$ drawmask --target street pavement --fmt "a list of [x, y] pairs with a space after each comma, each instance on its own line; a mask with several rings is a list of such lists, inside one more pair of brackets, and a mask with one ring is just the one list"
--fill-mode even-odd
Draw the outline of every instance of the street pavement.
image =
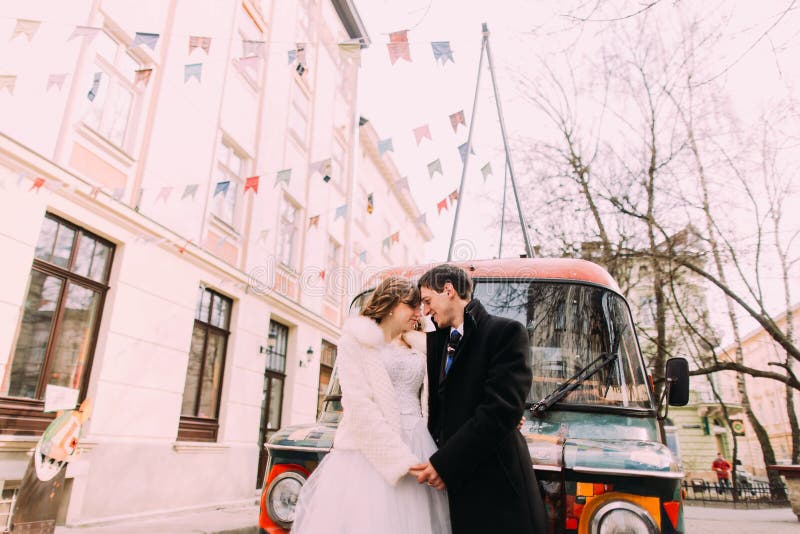
[[800, 534], [800, 522], [792, 512], [790, 508], [766, 509], [734, 509], [717, 507], [685, 506], [684, 515], [687, 534]]

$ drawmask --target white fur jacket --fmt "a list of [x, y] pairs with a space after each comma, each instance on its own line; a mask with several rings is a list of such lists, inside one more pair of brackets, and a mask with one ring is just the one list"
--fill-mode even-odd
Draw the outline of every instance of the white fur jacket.
[[[427, 460], [416, 457], [401, 439], [400, 412], [394, 388], [379, 352], [386, 344], [382, 330], [373, 320], [362, 316], [349, 318], [344, 325], [338, 348], [337, 361], [338, 375], [342, 391], [343, 415], [334, 439], [334, 449], [360, 451], [375, 468], [391, 485], [395, 485], [407, 472], [409, 467]], [[406, 342], [419, 352], [421, 359], [425, 362], [426, 342], [425, 335], [420, 332], [409, 332], [403, 335]], [[423, 417], [427, 420], [427, 372], [420, 393]]]

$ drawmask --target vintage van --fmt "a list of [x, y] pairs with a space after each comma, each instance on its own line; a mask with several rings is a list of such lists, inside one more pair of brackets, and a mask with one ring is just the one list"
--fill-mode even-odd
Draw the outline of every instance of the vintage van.
[[[682, 405], [688, 401], [688, 368], [683, 358], [668, 361], [665, 394], [658, 403], [639, 348], [629, 306], [609, 272], [594, 263], [572, 259], [536, 259], [521, 258], [456, 263], [469, 272], [474, 280], [474, 297], [481, 301], [489, 313], [513, 318], [526, 325], [530, 339], [530, 364], [534, 375], [522, 432], [525, 436], [545, 503], [550, 533], [606, 534], [623, 533], [684, 533], [681, 487], [683, 477], [678, 460], [666, 445], [662, 422], [669, 404]], [[297, 497], [304, 482], [331, 447], [341, 412], [339, 384], [334, 378], [318, 423], [281, 428], [266, 444], [269, 454], [259, 520], [261, 532], [278, 533], [290, 530]], [[375, 279], [395, 273], [416, 279], [432, 265], [384, 270]], [[353, 301], [352, 308], [357, 311], [375, 284], [375, 280]]]

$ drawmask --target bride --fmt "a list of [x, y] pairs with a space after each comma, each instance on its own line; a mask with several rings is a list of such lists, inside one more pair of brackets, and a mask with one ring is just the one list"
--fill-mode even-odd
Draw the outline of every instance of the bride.
[[408, 279], [390, 276], [378, 285], [359, 316], [345, 321], [337, 355], [338, 375], [342, 391], [343, 416], [335, 436], [333, 449], [322, 461], [303, 486], [297, 502], [292, 534], [409, 534], [449, 534], [451, 530], [446, 492], [418, 483], [411, 467], [426, 461], [437, 449], [427, 429], [427, 381], [424, 334], [413, 331], [420, 320], [420, 296], [418, 290]]

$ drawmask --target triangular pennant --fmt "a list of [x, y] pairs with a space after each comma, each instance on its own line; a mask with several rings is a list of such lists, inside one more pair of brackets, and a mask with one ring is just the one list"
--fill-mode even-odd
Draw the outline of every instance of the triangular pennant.
[[87, 98], [91, 103], [95, 98], [99, 90], [99, 86], [102, 78], [102, 72], [96, 72], [93, 77], [93, 82], [91, 87], [87, 94]]
[[134, 40], [129, 49], [133, 49], [143, 44], [148, 47], [154, 51], [159, 38], [159, 34], [155, 33], [136, 32]]
[[318, 227], [318, 225], [320, 217], [319, 215], [316, 215], [309, 218], [309, 227]]
[[434, 177], [432, 176], [437, 172], [442, 175], [443, 175], [442, 165], [440, 159], [436, 160], [427, 164], [430, 179]]
[[154, 202], [155, 203], [157, 203], [159, 199], [163, 199], [164, 203], [166, 203], [173, 189], [173, 187], [169, 186], [165, 186], [161, 188], [159, 193]]
[[258, 67], [260, 63], [261, 58], [257, 56], [251, 56], [245, 57], [238, 58], [237, 63], [241, 71], [242, 70], [249, 69], [255, 74], [259, 73], [258, 72]]
[[382, 243], [382, 247], [390, 249], [391, 247], [391, 238], [389, 237], [387, 237], [383, 239]]
[[447, 198], [445, 198], [437, 203], [437, 214], [441, 214], [442, 209], [443, 210], [447, 211], [448, 207]]
[[416, 143], [419, 146], [422, 140], [425, 138], [432, 140], [430, 129], [428, 124], [423, 125], [418, 127], [413, 130], [413, 132], [415, 137]]
[[287, 52], [288, 64], [290, 65], [296, 61], [297, 57], [297, 51], [295, 50], [290, 50]]
[[8, 89], [9, 94], [13, 95], [16, 80], [17, 76], [15, 75], [0, 75], [0, 92], [3, 89]]
[[[466, 163], [467, 151], [467, 143], [464, 143], [458, 147], [459, 152], [461, 157], [462, 163]], [[471, 146], [469, 152], [470, 154], [475, 155], [475, 153]]]
[[459, 194], [457, 190], [455, 190], [450, 193], [448, 197], [450, 201], [451, 205], [457, 201], [459, 197]]
[[394, 182], [395, 187], [399, 190], [405, 189], [409, 189], [408, 178], [406, 177], [402, 177]]
[[331, 179], [332, 167], [332, 162], [331, 158], [325, 158], [327, 159], [312, 162], [309, 169], [312, 176], [317, 173], [321, 174], [326, 183]]
[[47, 92], [51, 87], [56, 86], [60, 92], [66, 79], [67, 75], [65, 72], [61, 74], [50, 74], [47, 81], [46, 88]]
[[390, 236], [391, 240], [392, 243], [396, 243], [399, 242], [399, 232], [395, 232]]
[[463, 109], [450, 115], [449, 116], [450, 122], [454, 132], [457, 132], [458, 125], [461, 124], [466, 127], [465, 117]]
[[307, 70], [305, 48], [306, 50], [306, 43], [296, 43], [295, 52], [295, 56], [297, 64], [296, 67], [296, 71], [300, 77]]
[[393, 143], [391, 138], [386, 138], [388, 139], [379, 140], [378, 145], [378, 149], [379, 155], [383, 155], [384, 153], [389, 151], [394, 152]]
[[335, 221], [340, 218], [344, 218], [346, 215], [347, 208], [347, 204], [343, 204], [343, 205], [337, 207], [335, 211], [335, 215], [334, 220]]
[[319, 275], [320, 279], [325, 280], [325, 274], [326, 276], [325, 270], [320, 270]]
[[404, 59], [409, 62], [411, 62], [410, 50], [408, 42], [400, 43], [387, 43], [387, 46], [391, 63], [393, 65], [400, 59]]
[[184, 84], [191, 78], [196, 78], [199, 83], [201, 82], [201, 77], [202, 65], [200, 62], [195, 64], [186, 64], [184, 68]]
[[243, 56], [245, 57], [256, 56], [261, 57], [265, 56], [263, 52], [265, 44], [263, 41], [251, 40], [243, 40], [242, 42]]
[[289, 186], [291, 177], [291, 169], [285, 169], [278, 172], [276, 176], [276, 180], [274, 186], [277, 186], [279, 183], [284, 182]]
[[437, 62], [441, 59], [442, 66], [449, 60], [454, 63], [453, 53], [450, 45], [449, 41], [445, 41], [441, 42], [431, 42], [434, 57]]
[[367, 195], [367, 212], [368, 214], [372, 214], [374, 210], [374, 195], [375, 194], [371, 193]]
[[245, 181], [244, 191], [245, 193], [249, 190], [253, 190], [254, 193], [258, 193], [259, 176], [251, 176], [253, 177], [248, 177]]
[[12, 40], [19, 35], [25, 35], [29, 43], [32, 40], [38, 29], [41, 23], [40, 21], [24, 19], [17, 19], [15, 27], [10, 40]]
[[486, 180], [488, 176], [492, 176], [493, 175], [492, 168], [490, 163], [486, 163], [481, 169], [481, 172], [483, 176], [484, 181]]
[[33, 180], [33, 182], [28, 192], [36, 190], [37, 194], [41, 188], [46, 182], [45, 178], [38, 177]]
[[409, 30], [399, 30], [401, 31], [396, 31], [389, 34], [390, 42], [395, 43], [408, 43], [408, 37], [407, 35]]
[[208, 56], [210, 49], [211, 39], [210, 37], [190, 36], [189, 39], [189, 54], [191, 54], [193, 50], [197, 48], [201, 48]]
[[215, 189], [213, 195], [214, 198], [221, 193], [226, 196], [230, 186], [230, 179], [225, 181], [221, 181], [216, 183]]
[[342, 43], [338, 43], [339, 55], [342, 60], [354, 63], [360, 67], [361, 65], [361, 43], [357, 40], [350, 40]]
[[85, 26], [76, 26], [73, 32], [66, 40], [69, 41], [77, 37], [88, 37], [90, 43], [101, 30], [100, 28]]
[[365, 263], [366, 263], [367, 252], [366, 251], [362, 251], [358, 254], [359, 260], [360, 262]]
[[135, 76], [134, 85], [141, 83], [146, 87], [148, 85], [152, 72], [151, 67], [146, 69], [139, 69], [135, 71]]
[[194, 201], [196, 193], [198, 189], [198, 184], [188, 184], [185, 188], [180, 200], [186, 199], [184, 198], [191, 197]]

